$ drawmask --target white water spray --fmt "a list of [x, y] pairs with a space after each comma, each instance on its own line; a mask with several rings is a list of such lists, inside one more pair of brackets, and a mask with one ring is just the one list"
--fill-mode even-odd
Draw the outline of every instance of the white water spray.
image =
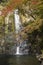
[[19, 49], [19, 45], [16, 50], [16, 53], [17, 55], [20, 54]]

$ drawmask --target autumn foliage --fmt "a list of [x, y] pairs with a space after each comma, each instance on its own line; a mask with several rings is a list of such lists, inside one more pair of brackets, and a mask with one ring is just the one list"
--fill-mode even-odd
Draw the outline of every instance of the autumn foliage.
[[7, 5], [2, 11], [2, 15], [4, 15], [4, 16], [10, 11], [11, 11], [16, 7], [21, 4], [24, 0], [12, 0], [9, 2], [11, 3]]

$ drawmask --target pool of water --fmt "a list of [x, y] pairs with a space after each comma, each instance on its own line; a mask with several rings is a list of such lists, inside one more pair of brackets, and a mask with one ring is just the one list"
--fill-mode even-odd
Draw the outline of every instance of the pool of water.
[[0, 65], [40, 65], [40, 64], [36, 58], [35, 56], [0, 56]]

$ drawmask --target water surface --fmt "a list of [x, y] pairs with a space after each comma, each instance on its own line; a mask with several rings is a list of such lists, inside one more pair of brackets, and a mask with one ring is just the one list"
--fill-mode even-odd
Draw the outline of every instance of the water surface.
[[0, 65], [40, 65], [40, 64], [36, 58], [34, 57], [36, 56], [3, 56], [1, 57], [0, 55]]

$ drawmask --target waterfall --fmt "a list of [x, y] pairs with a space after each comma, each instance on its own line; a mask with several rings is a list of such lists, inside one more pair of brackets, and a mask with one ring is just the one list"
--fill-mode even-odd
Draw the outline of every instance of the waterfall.
[[[15, 32], [17, 35], [20, 31], [21, 27], [20, 17], [18, 11], [18, 9], [16, 9], [15, 11], [14, 9], [14, 13], [15, 25]], [[17, 42], [18, 40], [16, 50], [16, 55], [20, 55], [21, 53], [20, 54], [20, 49], [19, 45], [20, 47], [19, 40], [20, 40], [18, 36], [16, 39]]]

